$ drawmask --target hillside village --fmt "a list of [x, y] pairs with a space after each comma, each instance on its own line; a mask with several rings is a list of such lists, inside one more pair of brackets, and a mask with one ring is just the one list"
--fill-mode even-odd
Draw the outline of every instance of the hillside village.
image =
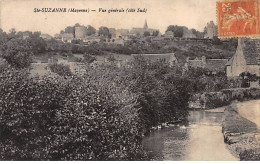
[[[218, 39], [217, 28], [213, 21], [207, 23], [203, 32], [176, 25], [169, 25], [164, 33], [149, 26], [146, 19], [143, 26], [126, 29], [116, 29], [102, 26], [97, 30], [90, 25], [86, 26], [78, 24], [67, 27], [54, 36], [40, 32], [22, 31], [17, 31], [13, 28], [8, 33], [0, 29], [0, 136], [0, 159], [5, 160], [160, 160], [188, 160], [197, 159], [198, 154], [202, 154], [204, 159], [216, 160], [215, 153], [219, 155], [217, 159], [244, 160], [259, 159], [260, 137], [256, 126], [259, 110], [259, 105], [253, 101], [250, 107], [237, 106], [237, 101], [254, 100], [259, 102], [260, 94], [260, 39], [235, 38], [222, 40]], [[251, 112], [249, 117], [253, 122], [241, 117], [239, 107], [245, 113], [256, 107], [256, 113]], [[207, 156], [208, 149], [212, 153]]]
[[[190, 68], [199, 68], [206, 69], [209, 74], [225, 73], [228, 78], [235, 78], [239, 77], [241, 73], [246, 72], [258, 76], [260, 75], [259, 40], [256, 39], [252, 40], [248, 39], [240, 44], [240, 40], [237, 47], [237, 40], [224, 40], [222, 41], [217, 38], [217, 27], [212, 20], [206, 25], [203, 33], [197, 31], [193, 29], [191, 30], [186, 27], [178, 26], [169, 26], [165, 33], [163, 34], [157, 29], [149, 28], [147, 20], [145, 20], [143, 28], [121, 29], [102, 27], [97, 31], [91, 26], [86, 27], [82, 25], [77, 24], [73, 27], [71, 26], [67, 28], [59, 34], [57, 34], [53, 37], [47, 34], [41, 34], [40, 37], [49, 42], [52, 40], [65, 44], [73, 44], [77, 46], [91, 47], [96, 44], [98, 44], [97, 48], [99, 55], [94, 52], [88, 54], [96, 59], [90, 64], [93, 66], [112, 62], [108, 58], [112, 59], [113, 63], [119, 67], [123, 66], [130, 62], [135, 56], [139, 55], [143, 56], [147, 59], [154, 61], [163, 61], [170, 64], [172, 66], [177, 66], [182, 68], [183, 73]], [[84, 59], [84, 54], [80, 55], [80, 53], [74, 52], [71, 57], [58, 55], [52, 57], [49, 55], [36, 55], [34, 62], [32, 65], [32, 72], [35, 72], [44, 74], [48, 72], [48, 64], [52, 63], [55, 61], [59, 64], [68, 65], [73, 72], [80, 72], [82, 65], [79, 61]], [[111, 52], [111, 47], [119, 49], [126, 47], [123, 53], [112, 50]], [[22, 35], [23, 39], [27, 39], [29, 36], [29, 32], [23, 32]], [[260, 82], [251, 82], [251, 86], [258, 86]], [[105, 49], [100, 53], [100, 49]], [[56, 61], [52, 59], [56, 57]]]

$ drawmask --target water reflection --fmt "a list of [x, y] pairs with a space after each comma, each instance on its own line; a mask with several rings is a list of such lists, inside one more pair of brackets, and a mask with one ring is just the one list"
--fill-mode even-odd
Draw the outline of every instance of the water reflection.
[[236, 160], [236, 158], [231, 155], [227, 149], [226, 151], [225, 145], [223, 141], [223, 136], [221, 132], [221, 125], [223, 118], [223, 113], [214, 113], [202, 111], [191, 111], [187, 122], [178, 124], [167, 128], [155, 131], [145, 138], [143, 142], [144, 147], [148, 152], [149, 158], [155, 160], [200, 160]]

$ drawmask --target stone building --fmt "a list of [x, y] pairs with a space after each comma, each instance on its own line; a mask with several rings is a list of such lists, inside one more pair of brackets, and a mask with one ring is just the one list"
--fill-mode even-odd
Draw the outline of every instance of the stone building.
[[142, 56], [146, 59], [150, 60], [151, 61], [160, 61], [165, 62], [169, 64], [169, 66], [174, 66], [178, 65], [178, 61], [175, 55], [175, 53], [166, 53], [162, 54], [131, 54], [131, 56], [132, 58], [136, 56]]
[[190, 60], [189, 57], [187, 57], [185, 65], [184, 65], [187, 70], [189, 67], [196, 68], [202, 68], [207, 69], [210, 73], [215, 74], [219, 72], [225, 72], [225, 68], [226, 64], [228, 61], [228, 59], [206, 59], [206, 57], [204, 56], [202, 56], [201, 59], [195, 58], [194, 60]]
[[164, 37], [171, 38], [175, 37], [174, 36], [174, 32], [170, 31], [166, 31]]
[[128, 29], [117, 29], [116, 32], [116, 37], [120, 37], [124, 39], [127, 35], [128, 37], [129, 31]]
[[213, 39], [214, 36], [217, 36], [217, 27], [214, 23], [213, 21], [209, 21], [211, 22], [207, 23], [206, 29], [206, 33], [204, 37], [204, 38]]
[[230, 59], [226, 65], [226, 76], [232, 78], [237, 77], [243, 72], [248, 72], [251, 74], [255, 74], [258, 76], [260, 76], [260, 39], [249, 39], [251, 40], [242, 41], [244, 40], [239, 40], [238, 45], [236, 52], [232, 58]]
[[63, 42], [67, 42], [71, 43], [71, 42], [74, 38], [73, 34], [71, 33], [63, 33], [65, 34], [61, 34], [61, 39]]
[[51, 35], [47, 34], [41, 34], [40, 37], [46, 40], [49, 40], [53, 38]]
[[86, 37], [86, 27], [82, 26], [78, 26], [80, 27], [75, 27], [75, 39], [82, 39]]
[[145, 19], [144, 27], [142, 28], [132, 28], [132, 30], [130, 32], [131, 35], [136, 35], [134, 36], [139, 35], [143, 35], [145, 31], [146, 32], [149, 32], [151, 36], [153, 33], [153, 32], [158, 31], [160, 36], [160, 31], [158, 29], [154, 29], [148, 28], [148, 25], [146, 20]]
[[26, 39], [30, 37], [30, 33], [28, 32], [24, 32], [22, 38], [22, 39]]
[[109, 33], [110, 33], [112, 38], [116, 38], [116, 29], [114, 28], [109, 28]]
[[86, 37], [82, 39], [83, 43], [88, 44], [90, 44], [94, 42], [100, 42], [100, 40], [101, 40], [99, 36], [93, 35], [89, 36], [86, 36]]

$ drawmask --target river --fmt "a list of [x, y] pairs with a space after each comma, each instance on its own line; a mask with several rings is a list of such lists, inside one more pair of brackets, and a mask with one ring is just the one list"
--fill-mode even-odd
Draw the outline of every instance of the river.
[[223, 113], [217, 112], [217, 113], [205, 111], [191, 111], [187, 122], [175, 125], [159, 130], [154, 131], [148, 136], [144, 138], [143, 143], [144, 147], [148, 152], [149, 158], [155, 160], [169, 160], [178, 161], [182, 160], [187, 161], [201, 161], [199, 160], [208, 161], [235, 161], [240, 160], [233, 156], [226, 147], [227, 146], [224, 142], [221, 125], [223, 117]]

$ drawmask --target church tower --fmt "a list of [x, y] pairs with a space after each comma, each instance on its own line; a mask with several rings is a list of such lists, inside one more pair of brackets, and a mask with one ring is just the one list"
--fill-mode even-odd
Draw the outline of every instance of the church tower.
[[145, 19], [144, 29], [147, 30], [148, 29], [147, 20]]

